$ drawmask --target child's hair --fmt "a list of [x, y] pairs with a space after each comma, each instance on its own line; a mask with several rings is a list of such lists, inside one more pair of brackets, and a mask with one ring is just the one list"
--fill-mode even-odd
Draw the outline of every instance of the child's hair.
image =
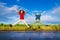
[[21, 13], [21, 11], [23, 11], [24, 14], [26, 12], [23, 10], [21, 10], [18, 12]]

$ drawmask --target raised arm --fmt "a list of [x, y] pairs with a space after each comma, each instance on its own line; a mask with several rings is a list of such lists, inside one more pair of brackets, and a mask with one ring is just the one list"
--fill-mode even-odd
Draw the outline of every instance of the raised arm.
[[15, 7], [15, 11], [18, 13], [19, 12]]
[[43, 15], [47, 12], [45, 11], [44, 11], [40, 14]]

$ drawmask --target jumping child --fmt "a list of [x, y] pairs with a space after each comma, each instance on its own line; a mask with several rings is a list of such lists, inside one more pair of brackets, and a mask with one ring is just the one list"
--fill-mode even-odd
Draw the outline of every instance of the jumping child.
[[38, 13], [34, 16], [36, 16], [36, 19], [35, 19], [38, 23], [40, 20], [41, 16], [42, 15]]
[[22, 23], [23, 21], [25, 25], [29, 28], [30, 27], [26, 22], [24, 19], [24, 17], [26, 13], [22, 8], [19, 12], [17, 9], [15, 9], [18, 14], [19, 14], [20, 18], [21, 19], [17, 21], [14, 25], [20, 22], [21, 21]]

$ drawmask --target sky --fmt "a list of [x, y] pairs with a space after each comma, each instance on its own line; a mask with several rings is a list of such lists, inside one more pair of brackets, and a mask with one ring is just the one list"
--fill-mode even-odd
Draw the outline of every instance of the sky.
[[[41, 16], [41, 20], [40, 21], [45, 24], [60, 24], [60, 0], [0, 0], [0, 23], [10, 24], [14, 24], [15, 23], [19, 20], [19, 16], [16, 11], [15, 8], [19, 9], [17, 10], [24, 9], [27, 13], [25, 16], [25, 20], [28, 24], [31, 23], [35, 22], [35, 18], [37, 17], [33, 16], [34, 15], [37, 13], [34, 12], [39, 12], [41, 15], [45, 10], [45, 13]], [[33, 14], [33, 15], [32, 15], [32, 14]]]

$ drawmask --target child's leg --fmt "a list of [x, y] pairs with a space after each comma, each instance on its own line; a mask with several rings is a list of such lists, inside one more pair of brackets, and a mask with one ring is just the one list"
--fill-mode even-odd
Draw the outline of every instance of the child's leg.
[[28, 27], [30, 26], [25, 22], [27, 21], [23, 20], [24, 24], [26, 24], [27, 28]]
[[12, 25], [14, 25], [19, 23], [20, 21], [19, 19], [17, 22]]

